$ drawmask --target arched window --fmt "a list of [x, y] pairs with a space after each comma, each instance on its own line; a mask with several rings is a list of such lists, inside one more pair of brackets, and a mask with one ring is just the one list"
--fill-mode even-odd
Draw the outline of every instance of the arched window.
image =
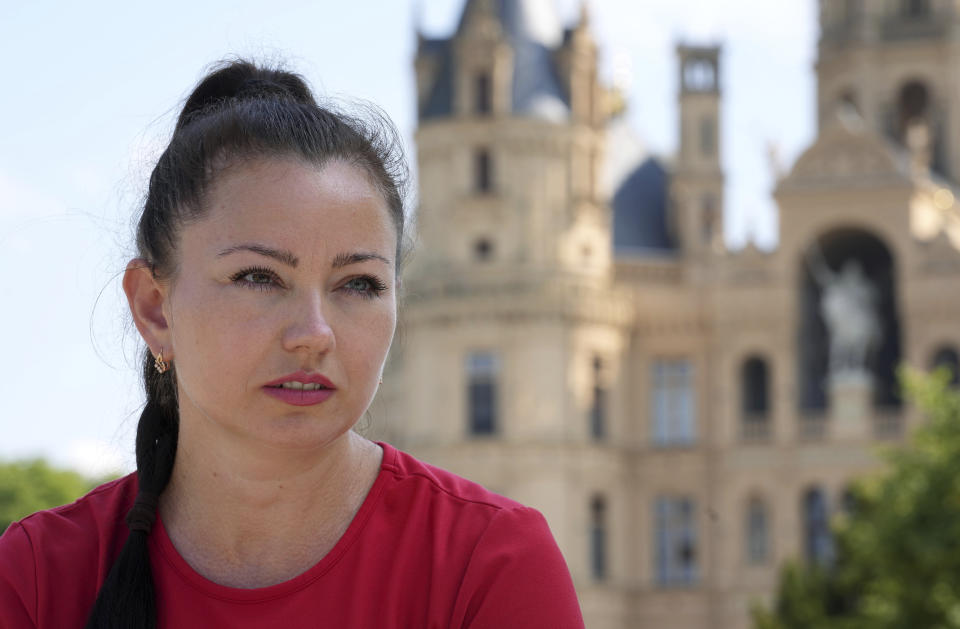
[[606, 437], [607, 427], [607, 392], [602, 380], [603, 362], [600, 356], [595, 356], [592, 365], [592, 383], [593, 381], [590, 417], [590, 429], [591, 437], [596, 440], [602, 440]]
[[481, 72], [476, 75], [474, 84], [475, 94], [475, 110], [477, 114], [484, 115], [491, 113], [492, 109], [492, 95], [490, 75], [485, 72]]
[[748, 439], [765, 439], [769, 437], [769, 371], [766, 360], [757, 356], [753, 356], [744, 361], [741, 368], [741, 413], [743, 424], [743, 438]]
[[901, 88], [898, 99], [898, 109], [901, 138], [906, 139], [906, 132], [911, 123], [924, 119], [928, 116], [929, 102], [929, 91], [923, 83], [916, 81], [911, 81]]
[[492, 159], [489, 150], [485, 149], [477, 149], [474, 154], [474, 188], [477, 193], [487, 193], [493, 190], [492, 173]]
[[717, 89], [717, 69], [712, 61], [708, 59], [698, 58], [694, 58], [686, 61], [683, 67], [683, 88], [687, 91], [702, 92], [713, 91]]
[[749, 564], [762, 564], [767, 561], [769, 550], [769, 525], [767, 504], [760, 498], [755, 496], [749, 500], [746, 513], [746, 557]]
[[950, 369], [951, 373], [950, 384], [955, 387], [960, 386], [960, 355], [953, 347], [945, 345], [937, 349], [934, 354], [931, 361], [931, 368], [935, 369], [942, 368]]
[[604, 581], [607, 576], [607, 510], [605, 497], [598, 494], [592, 498], [590, 506], [590, 555], [591, 575], [595, 581]]
[[804, 494], [803, 503], [804, 541], [805, 558], [811, 563], [825, 566], [832, 562], [834, 555], [834, 549], [832, 535], [829, 524], [829, 511], [827, 498], [822, 488], [815, 487], [810, 489]]

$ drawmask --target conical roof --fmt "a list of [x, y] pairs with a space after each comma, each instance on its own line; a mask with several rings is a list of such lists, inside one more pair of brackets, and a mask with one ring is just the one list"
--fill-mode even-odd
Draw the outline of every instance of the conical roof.
[[452, 38], [422, 41], [421, 52], [440, 56], [441, 67], [421, 115], [424, 118], [449, 116], [453, 111], [453, 88], [456, 71], [452, 42], [462, 31], [473, 13], [484, 9], [484, 4], [491, 8], [500, 22], [504, 34], [514, 51], [512, 97], [513, 113], [560, 121], [568, 119], [570, 111], [568, 98], [561, 88], [553, 60], [553, 51], [563, 43], [563, 29], [553, 0], [466, 0], [456, 32]]
[[466, 0], [457, 31], [461, 30], [470, 13], [484, 3], [489, 1], [495, 9], [505, 31], [513, 42], [521, 41], [535, 43], [548, 47], [556, 47], [562, 42], [563, 30], [556, 8], [555, 0], [491, 0]]

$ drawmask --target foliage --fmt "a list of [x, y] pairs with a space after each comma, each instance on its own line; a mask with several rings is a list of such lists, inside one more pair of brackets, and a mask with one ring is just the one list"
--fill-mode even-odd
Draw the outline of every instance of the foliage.
[[835, 524], [837, 559], [830, 568], [791, 563], [783, 568], [774, 609], [754, 608], [754, 629], [902, 629], [918, 627], [934, 629], [960, 628], [960, 392], [949, 387], [950, 373], [943, 369], [930, 376], [909, 372], [902, 375], [908, 396], [926, 416], [926, 423], [914, 433], [909, 446], [886, 453], [889, 464], [884, 474], [855, 484], [853, 510]]
[[88, 479], [71, 470], [56, 469], [41, 459], [0, 463], [0, 533], [6, 530], [10, 523], [34, 512], [72, 502], [106, 479]]

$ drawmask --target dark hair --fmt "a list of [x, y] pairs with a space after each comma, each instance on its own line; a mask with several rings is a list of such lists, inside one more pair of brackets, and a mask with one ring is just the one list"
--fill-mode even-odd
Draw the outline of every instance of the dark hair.
[[[336, 158], [360, 167], [383, 196], [396, 228], [398, 274], [404, 233], [404, 197], [406, 166], [396, 131], [385, 115], [372, 106], [365, 107], [363, 119], [318, 104], [304, 80], [296, 74], [239, 60], [220, 64], [201, 81], [186, 100], [169, 144], [152, 171], [136, 238], [138, 252], [156, 278], [165, 279], [175, 276], [177, 263], [176, 253], [180, 226], [205, 214], [205, 195], [221, 172], [233, 164], [261, 157], [295, 158], [319, 167]], [[136, 503], [127, 518], [131, 531], [100, 590], [86, 625], [87, 629], [151, 629], [157, 627], [157, 611], [147, 541], [156, 508], [156, 502], [170, 479], [177, 448], [179, 418], [174, 367], [163, 373], [156, 371], [149, 347], [144, 354], [143, 371], [147, 400], [139, 421], [136, 438], [136, 455], [139, 492]]]

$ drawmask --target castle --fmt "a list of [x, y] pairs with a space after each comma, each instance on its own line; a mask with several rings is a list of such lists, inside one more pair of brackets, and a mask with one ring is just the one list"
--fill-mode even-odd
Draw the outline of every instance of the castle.
[[791, 557], [829, 563], [833, 549], [828, 521], [847, 504], [850, 480], [879, 468], [876, 445], [901, 439], [919, 419], [902, 404], [894, 374], [902, 362], [920, 367], [960, 363], [960, 191], [960, 0], [820, 0], [816, 139], [775, 185], [780, 229], [776, 250], [727, 251], [723, 245], [724, 171], [721, 156], [722, 67], [719, 47], [678, 46], [680, 146], [674, 158], [614, 164], [621, 99], [598, 81], [597, 50], [586, 9], [572, 28], [556, 29], [550, 0], [467, 0], [455, 32], [443, 39], [420, 38], [415, 63], [418, 100], [419, 244], [405, 271], [400, 325], [372, 422], [379, 435], [420, 457], [543, 511], [571, 568], [588, 628], [740, 629], [748, 627], [750, 604], [771, 599], [782, 562]]

